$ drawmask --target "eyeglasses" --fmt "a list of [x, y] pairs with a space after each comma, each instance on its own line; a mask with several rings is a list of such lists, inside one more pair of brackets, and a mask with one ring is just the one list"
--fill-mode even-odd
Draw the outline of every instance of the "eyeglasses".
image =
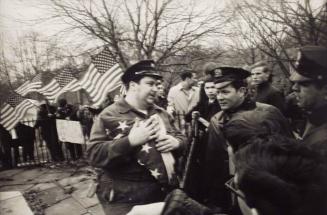
[[232, 178], [225, 183], [226, 188], [238, 197], [245, 201], [246, 201], [245, 195], [235, 186], [234, 177]]

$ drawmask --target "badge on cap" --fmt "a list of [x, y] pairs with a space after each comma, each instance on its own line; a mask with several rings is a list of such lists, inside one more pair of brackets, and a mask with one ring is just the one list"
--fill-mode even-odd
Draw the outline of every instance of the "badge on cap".
[[218, 68], [217, 67], [214, 71], [215, 73], [215, 77], [219, 77], [222, 76], [222, 70]]

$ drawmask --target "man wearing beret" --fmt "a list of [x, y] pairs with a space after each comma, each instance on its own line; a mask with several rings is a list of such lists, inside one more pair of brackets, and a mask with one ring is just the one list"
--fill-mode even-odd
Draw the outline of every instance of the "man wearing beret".
[[291, 71], [290, 79], [293, 84], [292, 89], [295, 94], [298, 106], [306, 111], [307, 115], [307, 121], [302, 138], [305, 143], [309, 145], [326, 144], [327, 138], [327, 50], [325, 47], [317, 46], [306, 46], [298, 49], [296, 61], [294, 67]]
[[106, 214], [115, 215], [125, 214], [135, 205], [146, 204], [156, 202], [163, 201], [167, 193], [178, 184], [175, 169], [175, 158], [181, 154], [185, 148], [186, 144], [186, 139], [173, 125], [170, 115], [163, 109], [155, 105], [157, 89], [157, 80], [163, 77], [158, 73], [152, 60], [145, 60], [137, 63], [128, 68], [122, 76], [122, 80], [127, 90], [126, 97], [121, 99], [103, 110], [93, 125], [90, 140], [91, 146], [88, 152], [88, 157], [92, 165], [103, 170], [98, 179], [98, 184], [97, 194]]
[[[291, 132], [286, 120], [278, 109], [271, 105], [255, 102], [251, 100], [247, 93], [247, 84], [246, 79], [251, 74], [246, 70], [233, 67], [220, 67], [221, 75], [216, 79], [217, 97], [221, 110], [212, 117], [208, 130], [208, 143], [206, 151], [204, 166], [202, 194], [201, 201], [211, 208], [221, 208], [224, 212], [228, 212], [230, 205], [230, 195], [224, 184], [234, 173], [232, 159], [233, 155], [233, 151], [228, 142], [231, 137], [228, 133], [227, 126], [235, 121], [244, 121], [254, 118], [251, 116], [256, 116], [263, 121], [271, 122], [275, 125], [271, 132], [275, 132], [287, 136], [291, 136]], [[242, 145], [240, 143], [236, 145]]]

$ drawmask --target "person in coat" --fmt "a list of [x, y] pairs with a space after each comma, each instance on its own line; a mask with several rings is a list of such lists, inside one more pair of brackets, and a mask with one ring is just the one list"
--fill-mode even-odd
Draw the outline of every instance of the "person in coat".
[[285, 101], [283, 93], [281, 92], [271, 84], [272, 76], [270, 69], [268, 68], [266, 64], [262, 62], [258, 62], [258, 63], [253, 66], [252, 65], [251, 74], [251, 84], [252, 84], [254, 88], [254, 92], [253, 99], [257, 102], [268, 104], [272, 105], [276, 107], [283, 113], [284, 113], [286, 105], [285, 106]]
[[119, 100], [102, 111], [94, 123], [92, 128], [90, 142], [91, 146], [87, 153], [90, 162], [94, 167], [101, 168], [103, 173], [99, 174], [98, 183], [98, 188], [96, 193], [106, 214], [115, 215], [125, 214], [135, 205], [146, 204], [161, 201], [163, 201], [167, 193], [178, 184], [177, 178], [177, 174], [174, 163], [183, 152], [186, 146], [186, 137], [179, 132], [173, 125], [173, 120], [169, 114], [162, 108], [155, 105], [156, 94], [157, 90], [157, 80], [163, 77], [158, 73], [152, 60], [145, 60], [137, 63], [128, 68], [122, 77], [122, 81], [127, 89], [126, 97]]
[[222, 110], [212, 117], [210, 123], [208, 130], [208, 140], [203, 168], [203, 185], [201, 198], [203, 203], [213, 209], [217, 206], [217, 211], [229, 212], [230, 196], [224, 185], [227, 180], [234, 174], [233, 163], [231, 161], [232, 149], [229, 145], [228, 140], [231, 136], [226, 133], [226, 127], [235, 120], [244, 118], [250, 115], [255, 115], [262, 119], [268, 118], [276, 123], [281, 134], [289, 136], [292, 135], [287, 121], [280, 112], [279, 109], [271, 105], [255, 102], [250, 99], [247, 94], [247, 84], [246, 79], [251, 73], [241, 68], [229, 67], [220, 67], [221, 72], [221, 76], [216, 78], [217, 97], [220, 107]]
[[293, 83], [292, 90], [293, 90], [297, 101], [297, 105], [305, 111], [307, 116], [306, 119], [305, 128], [301, 139], [307, 144], [313, 146], [317, 144], [326, 144], [327, 138], [327, 50], [325, 47], [317, 46], [305, 46], [298, 49], [297, 59], [294, 66], [291, 71], [290, 81]]

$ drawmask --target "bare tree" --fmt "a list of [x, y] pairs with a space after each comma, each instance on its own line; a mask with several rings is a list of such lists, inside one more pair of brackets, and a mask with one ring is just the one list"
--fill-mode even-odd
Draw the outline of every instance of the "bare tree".
[[62, 21], [69, 25], [69, 28], [65, 29], [63, 33], [81, 31], [90, 39], [101, 44], [108, 45], [112, 53], [117, 59], [123, 67], [127, 67], [132, 60], [136, 60], [154, 58], [160, 63], [173, 56], [177, 55], [186, 48], [212, 36], [221, 34], [223, 25], [230, 20], [217, 11], [215, 7], [208, 8], [201, 8], [201, 5], [197, 5], [195, 0], [186, 0], [182, 1], [172, 0], [99, 0], [72, 0], [68, 1], [56, 0], [51, 0], [52, 18], [57, 21]]
[[253, 1], [244, 0], [233, 2], [233, 8], [235, 12], [236, 20], [232, 25], [239, 29], [237, 36], [243, 45], [252, 49], [256, 49], [263, 53], [269, 61], [273, 61], [281, 70], [286, 75], [288, 75], [288, 67], [293, 58], [290, 53], [290, 49], [308, 44], [323, 45], [327, 45], [326, 16], [326, 5], [313, 9], [308, 0], [303, 1], [299, 0], [279, 0], [275, 1], [267, 0], [255, 0]]

